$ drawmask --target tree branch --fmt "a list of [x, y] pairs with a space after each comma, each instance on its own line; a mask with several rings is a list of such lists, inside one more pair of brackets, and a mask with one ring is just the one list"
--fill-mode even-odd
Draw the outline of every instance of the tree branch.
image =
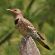
[[22, 55], [40, 55], [39, 49], [37, 47], [33, 39], [31, 38], [33, 37], [29, 37], [29, 38], [26, 43], [25, 46], [22, 42], [20, 50], [21, 54]]

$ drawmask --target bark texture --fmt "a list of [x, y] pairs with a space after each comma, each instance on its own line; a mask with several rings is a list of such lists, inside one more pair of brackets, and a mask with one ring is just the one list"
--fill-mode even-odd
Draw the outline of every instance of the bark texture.
[[29, 38], [26, 43], [27, 44], [22, 43], [21, 46], [20, 50], [21, 54], [22, 55], [40, 55], [40, 52], [35, 43], [33, 39], [31, 38], [33, 37], [29, 37]]

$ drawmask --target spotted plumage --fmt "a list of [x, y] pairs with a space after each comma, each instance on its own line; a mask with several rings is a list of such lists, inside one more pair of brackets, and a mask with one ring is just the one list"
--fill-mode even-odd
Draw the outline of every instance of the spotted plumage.
[[23, 16], [22, 12], [18, 9], [6, 9], [12, 12], [14, 15], [15, 13], [15, 18], [16, 16], [15, 20], [15, 24], [17, 28], [18, 28], [20, 32], [24, 37], [24, 38], [28, 36], [29, 37], [30, 35], [33, 39], [38, 41], [41, 45], [50, 50], [50, 48], [41, 40], [45, 40], [44, 39], [40, 34], [37, 30], [36, 32], [36, 29], [30, 21], [23, 17]]

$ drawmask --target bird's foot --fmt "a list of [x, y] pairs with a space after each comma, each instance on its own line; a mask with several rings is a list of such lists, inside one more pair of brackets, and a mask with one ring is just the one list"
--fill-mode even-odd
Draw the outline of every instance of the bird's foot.
[[29, 38], [30, 37], [25, 37], [22, 39], [22, 43], [25, 44], [26, 44], [26, 43]]

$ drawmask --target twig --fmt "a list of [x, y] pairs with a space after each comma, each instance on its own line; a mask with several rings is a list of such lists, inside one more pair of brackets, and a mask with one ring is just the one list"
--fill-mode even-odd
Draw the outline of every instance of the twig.
[[15, 29], [10, 30], [7, 34], [6, 33], [3, 37], [3, 38], [0, 39], [0, 45], [2, 45], [6, 40], [10, 39], [12, 34], [13, 34]]
[[31, 1], [26, 10], [27, 11], [28, 11], [32, 8], [31, 7], [35, 0], [31, 0]]

